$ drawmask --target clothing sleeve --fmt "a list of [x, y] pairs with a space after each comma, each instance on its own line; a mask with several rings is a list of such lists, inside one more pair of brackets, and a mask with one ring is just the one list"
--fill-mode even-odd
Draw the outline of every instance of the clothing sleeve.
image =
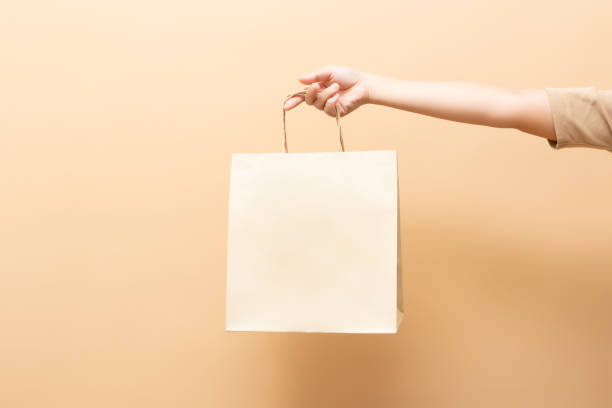
[[546, 88], [549, 99], [557, 141], [548, 140], [549, 144], [556, 149], [567, 147], [582, 146], [605, 149], [612, 152], [612, 91], [600, 91], [593, 87], [585, 88]]

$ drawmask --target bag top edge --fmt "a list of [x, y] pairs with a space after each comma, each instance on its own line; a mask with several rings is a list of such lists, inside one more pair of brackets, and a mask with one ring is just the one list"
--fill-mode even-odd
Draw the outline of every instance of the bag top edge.
[[397, 155], [397, 150], [353, 150], [355, 151], [335, 152], [298, 152], [292, 153], [272, 152], [250, 153], [232, 153], [232, 156], [255, 155], [281, 155], [285, 156], [296, 155], [314, 155], [327, 154], [331, 155], [348, 154], [373, 153], [396, 153]]

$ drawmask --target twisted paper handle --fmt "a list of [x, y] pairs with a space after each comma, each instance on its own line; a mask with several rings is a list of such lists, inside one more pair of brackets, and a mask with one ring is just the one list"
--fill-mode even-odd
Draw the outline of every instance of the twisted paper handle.
[[[284, 106], [287, 101], [291, 98], [298, 95], [305, 95], [306, 90], [302, 90], [290, 94], [286, 96], [283, 102], [282, 107], [282, 153], [288, 153], [287, 145], [286, 126], [285, 113]], [[337, 148], [339, 152], [344, 152], [344, 146], [340, 121], [339, 111], [340, 110], [336, 109], [336, 120], [338, 131], [337, 144]]]

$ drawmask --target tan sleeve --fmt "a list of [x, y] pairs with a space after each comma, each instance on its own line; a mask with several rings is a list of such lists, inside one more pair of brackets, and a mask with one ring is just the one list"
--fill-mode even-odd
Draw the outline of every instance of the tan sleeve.
[[552, 147], [557, 149], [566, 147], [579, 146], [594, 147], [608, 150], [612, 152], [612, 91], [599, 91], [593, 87], [585, 88], [546, 88], [549, 99], [557, 141], [548, 140]]

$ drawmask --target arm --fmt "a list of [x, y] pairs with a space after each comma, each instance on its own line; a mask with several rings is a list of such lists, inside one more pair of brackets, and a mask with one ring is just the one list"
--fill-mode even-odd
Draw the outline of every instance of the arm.
[[548, 98], [544, 90], [522, 90], [516, 91], [493, 86], [470, 83], [444, 82], [414, 82], [387, 78], [376, 75], [366, 74], [366, 82], [368, 90], [368, 103], [383, 105], [452, 121], [503, 128], [513, 128], [555, 141], [554, 128]]
[[290, 109], [304, 101], [335, 117], [336, 106], [342, 116], [367, 103], [387, 106], [443, 119], [473, 124], [504, 128], [513, 128], [552, 140], [556, 140], [552, 117], [547, 94], [544, 90], [514, 90], [472, 83], [450, 82], [420, 82], [395, 79], [367, 73], [361, 73], [348, 68], [331, 66], [319, 71], [300, 77], [300, 82], [309, 85], [305, 98], [296, 97], [286, 103], [285, 110]]

